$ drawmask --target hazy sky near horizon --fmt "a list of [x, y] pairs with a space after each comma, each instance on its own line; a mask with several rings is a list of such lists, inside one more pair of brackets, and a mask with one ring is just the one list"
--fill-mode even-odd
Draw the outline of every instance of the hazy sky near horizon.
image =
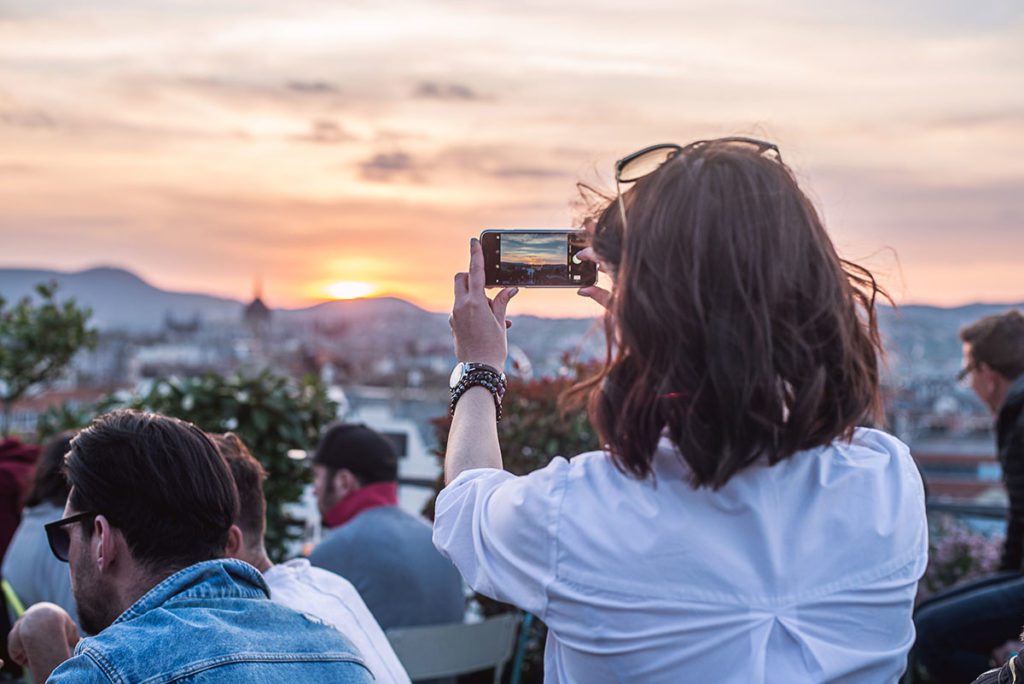
[[[258, 276], [271, 306], [295, 306], [324, 297], [332, 281], [360, 281], [438, 311], [450, 307], [451, 275], [465, 266], [468, 238], [486, 227], [564, 227], [574, 220], [577, 179], [609, 187], [613, 160], [650, 143], [750, 133], [775, 140], [819, 206], [841, 253], [875, 268], [898, 302], [1024, 301], [1024, 5], [1018, 0], [983, 0], [970, 4], [945, 0], [605, 1], [400, 0], [373, 2], [197, 0], [136, 3], [0, 0], [0, 267], [27, 266], [74, 270], [102, 264], [130, 268], [160, 287], [247, 298]], [[520, 294], [511, 311], [587, 315], [592, 305], [565, 291]]]

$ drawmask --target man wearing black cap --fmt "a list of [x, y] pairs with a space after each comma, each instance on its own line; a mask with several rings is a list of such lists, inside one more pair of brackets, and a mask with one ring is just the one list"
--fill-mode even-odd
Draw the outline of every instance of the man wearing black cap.
[[382, 628], [461, 622], [464, 614], [464, 600], [461, 577], [452, 564], [437, 552], [432, 542], [432, 529], [426, 521], [403, 511], [397, 505], [398, 457], [392, 445], [378, 433], [362, 424], [341, 423], [330, 426], [324, 434], [313, 458], [314, 487], [324, 526], [330, 530], [308, 558], [312, 564], [341, 575], [353, 584]]

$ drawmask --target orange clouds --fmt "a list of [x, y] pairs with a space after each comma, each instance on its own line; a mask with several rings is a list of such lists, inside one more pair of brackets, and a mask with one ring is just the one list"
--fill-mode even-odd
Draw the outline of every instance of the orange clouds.
[[[840, 246], [854, 257], [892, 248], [901, 259], [890, 284], [901, 298], [939, 303], [995, 298], [1024, 300], [1024, 280], [1014, 277], [1014, 255], [1023, 254], [1024, 98], [1019, 67], [1023, 9], [961, 11], [918, 1], [890, 9], [788, 0], [769, 7], [747, 2], [650, 3], [633, 9], [615, 3], [455, 4], [402, 0], [398, 6], [250, 3], [209, 2], [186, 12], [162, 4], [124, 12], [117, 4], [99, 0], [87, 12], [44, 3], [0, 19], [0, 266], [22, 264], [70, 268], [109, 263], [137, 270], [160, 286], [246, 297], [254, 275], [262, 275], [272, 305], [300, 305], [330, 282], [357, 280], [439, 311], [449, 307], [451, 274], [465, 267], [466, 242], [485, 227], [571, 226], [578, 177], [607, 186], [613, 159], [648, 143], [747, 132], [775, 139], [817, 200]], [[591, 315], [594, 311], [569, 292], [520, 294], [518, 311]]]

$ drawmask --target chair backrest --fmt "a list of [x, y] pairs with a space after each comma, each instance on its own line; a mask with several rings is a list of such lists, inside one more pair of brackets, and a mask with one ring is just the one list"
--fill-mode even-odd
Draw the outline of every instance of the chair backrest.
[[516, 644], [517, 630], [521, 617], [519, 613], [507, 613], [490, 618], [478, 623], [460, 624], [448, 624], [392, 629], [387, 631], [387, 636], [396, 654], [412, 680], [452, 676], [491, 668], [495, 669], [495, 683], [499, 682], [505, 665], [511, 658]]

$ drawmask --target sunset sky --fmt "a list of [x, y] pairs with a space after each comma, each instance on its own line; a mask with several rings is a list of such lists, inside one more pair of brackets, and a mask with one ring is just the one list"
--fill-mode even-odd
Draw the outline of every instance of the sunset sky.
[[501, 241], [501, 258], [502, 268], [507, 263], [513, 262], [521, 264], [536, 265], [567, 265], [568, 253], [568, 245], [564, 234], [557, 234], [552, 236], [541, 234], [506, 234]]
[[[608, 187], [613, 160], [650, 143], [750, 133], [776, 141], [818, 204], [842, 253], [874, 267], [899, 302], [1024, 301], [1024, 4], [1017, 0], [945, 0], [605, 1], [394, 0], [387, 2], [289, 0], [81, 1], [0, 0], [0, 267], [27, 266], [74, 270], [101, 264], [127, 267], [159, 287], [248, 298], [258, 277], [270, 306], [299, 306], [343, 293], [389, 292], [439, 311], [450, 308], [451, 274], [465, 266], [468, 239], [486, 227], [563, 227], [573, 221], [577, 179]], [[549, 291], [517, 297], [511, 311], [588, 316], [592, 305], [568, 291]]]

